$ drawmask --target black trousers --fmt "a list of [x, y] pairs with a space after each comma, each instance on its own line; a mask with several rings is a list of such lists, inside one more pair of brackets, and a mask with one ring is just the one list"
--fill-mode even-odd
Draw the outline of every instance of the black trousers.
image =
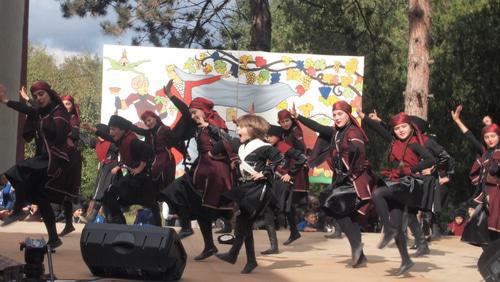
[[159, 205], [157, 201], [157, 193], [151, 182], [151, 179], [145, 172], [134, 176], [130, 174], [119, 177], [106, 193], [103, 204], [108, 209], [110, 218], [108, 220], [114, 223], [125, 224], [125, 218], [119, 206], [127, 206], [135, 204], [141, 205], [144, 207], [151, 209], [154, 219], [154, 224], [161, 227], [161, 219]]
[[379, 187], [373, 192], [372, 199], [384, 230], [395, 229], [397, 230], [397, 235], [395, 239], [397, 247], [403, 262], [410, 260], [406, 243], [406, 237], [403, 232], [402, 226], [403, 222], [403, 216], [405, 208], [405, 204], [401, 203], [394, 190], [387, 187]]
[[53, 242], [58, 240], [54, 213], [50, 203], [55, 200], [50, 198], [51, 193], [49, 193], [45, 185], [48, 180], [47, 171], [48, 159], [44, 158], [37, 157], [23, 161], [22, 161], [11, 168], [4, 174], [15, 189], [16, 200], [13, 209], [14, 213], [20, 212], [25, 204], [32, 203], [38, 205], [38, 209], [48, 232], [49, 242]]

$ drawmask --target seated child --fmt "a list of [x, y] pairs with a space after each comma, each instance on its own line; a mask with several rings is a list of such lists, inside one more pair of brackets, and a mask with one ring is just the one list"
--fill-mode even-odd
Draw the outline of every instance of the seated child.
[[307, 211], [305, 215], [303, 220], [301, 221], [297, 224], [297, 228], [299, 231], [308, 232], [314, 232], [319, 231], [317, 226], [318, 222], [318, 215], [313, 211]]

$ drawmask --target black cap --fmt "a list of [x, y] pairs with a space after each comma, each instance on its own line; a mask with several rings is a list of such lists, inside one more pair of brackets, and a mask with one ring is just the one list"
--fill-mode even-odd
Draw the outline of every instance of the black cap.
[[128, 130], [131, 128], [132, 124], [131, 122], [124, 118], [117, 115], [112, 115], [108, 123], [109, 127], [115, 127], [119, 128], [123, 130]]
[[98, 133], [109, 134], [109, 129], [108, 125], [99, 123], [99, 124], [96, 125], [96, 129]]
[[267, 133], [270, 136], [276, 136], [281, 138], [283, 135], [283, 130], [280, 126], [272, 125], [271, 125]]

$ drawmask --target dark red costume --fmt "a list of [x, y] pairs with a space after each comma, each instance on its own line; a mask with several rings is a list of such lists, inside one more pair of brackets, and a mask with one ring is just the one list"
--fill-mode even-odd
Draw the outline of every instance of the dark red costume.
[[[292, 127], [287, 130], [283, 130], [283, 134], [282, 138], [284, 141], [295, 149], [301, 151], [304, 155], [306, 152], [306, 147], [304, 141], [303, 133], [296, 119], [292, 117], [290, 113], [286, 110], [282, 110], [278, 112], [278, 120], [282, 120], [288, 118], [292, 121]], [[293, 184], [294, 192], [303, 192], [308, 193], [309, 189], [309, 183], [308, 168], [304, 166], [302, 170], [297, 171], [294, 176], [294, 180]], [[294, 165], [295, 160], [291, 160], [290, 166]]]
[[[486, 244], [489, 242], [500, 238], [500, 145], [498, 145], [494, 148], [487, 148], [473, 136], [469, 130], [465, 134], [467, 138], [473, 145], [478, 156], [473, 164], [469, 174], [472, 184], [476, 186], [476, 195], [473, 201], [483, 204], [482, 208], [488, 210], [487, 225], [488, 232], [483, 232], [486, 230], [481, 228], [481, 224], [477, 228], [477, 219], [473, 218], [466, 228], [463, 235], [462, 240], [475, 244]], [[500, 128], [496, 123], [485, 127], [482, 131], [482, 135], [489, 133], [495, 133], [500, 137]]]
[[40, 95], [42, 90], [49, 94], [50, 103], [42, 108], [40, 107], [34, 108], [20, 102], [10, 101], [6, 104], [12, 108], [27, 115], [27, 119], [23, 131], [23, 137], [27, 142], [35, 139], [36, 149], [35, 157], [20, 162], [6, 172], [5, 175], [15, 188], [16, 200], [12, 215], [3, 222], [7, 224], [21, 218], [22, 214], [21, 209], [26, 203], [34, 203], [38, 205], [49, 235], [49, 243], [54, 249], [62, 244], [57, 235], [54, 214], [49, 202], [60, 203], [66, 198], [75, 199], [78, 195], [72, 187], [67, 185], [67, 180], [71, 174], [70, 168], [71, 158], [69, 151], [67, 139], [70, 132], [69, 116], [58, 95], [46, 82], [38, 81], [31, 86], [30, 93]]

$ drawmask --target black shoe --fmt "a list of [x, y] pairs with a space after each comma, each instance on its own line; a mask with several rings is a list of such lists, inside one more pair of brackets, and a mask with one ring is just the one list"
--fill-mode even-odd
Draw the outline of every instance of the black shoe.
[[378, 248], [381, 249], [385, 248], [397, 235], [398, 234], [398, 230], [394, 228], [391, 227], [384, 231], [383, 237], [379, 244], [378, 243]]
[[194, 234], [194, 231], [191, 229], [184, 229], [186, 230], [181, 230], [178, 234], [180, 239], [181, 239], [185, 238]]
[[290, 244], [301, 237], [301, 234], [299, 233], [294, 233], [296, 234], [291, 234], [289, 238], [282, 244], [284, 245], [288, 245]]
[[58, 238], [58, 239], [54, 241], [50, 241], [46, 244], [50, 246], [51, 250], [54, 250], [59, 247], [64, 243]]
[[69, 226], [65, 226], [63, 230], [57, 235], [60, 237], [62, 237], [74, 231], [75, 231], [75, 229], [73, 225]]
[[15, 222], [23, 219], [26, 215], [24, 212], [20, 211], [21, 212], [16, 212], [11, 214], [11, 215], [4, 219], [2, 224], [0, 226], [6, 226], [11, 224]]
[[203, 260], [217, 253], [218, 251], [219, 250], [215, 247], [212, 247], [211, 249], [205, 250], [200, 254], [198, 256], [194, 257], [194, 260], [199, 261]]
[[325, 238], [330, 239], [341, 239], [342, 237], [342, 233], [340, 232], [333, 232], [333, 233], [325, 235], [324, 236]]
[[352, 264], [353, 266], [357, 264], [358, 263], [360, 259], [363, 254], [363, 245], [361, 242], [358, 247], [352, 250]]
[[423, 244], [421, 244], [417, 249], [417, 250], [413, 255], [413, 257], [420, 257], [426, 255], [430, 253], [430, 250], [427, 243]]
[[408, 271], [414, 266], [414, 262], [411, 260], [410, 260], [405, 263], [402, 263], [399, 269], [395, 274], [395, 276], [398, 276], [402, 275]]
[[416, 243], [414, 244], [410, 247], [409, 248], [409, 249], [414, 250], [416, 250], [418, 248]]
[[257, 262], [247, 262], [247, 263], [241, 272], [243, 274], [248, 274], [250, 273], [258, 266]]
[[234, 264], [235, 264], [237, 260], [237, 256], [235, 256], [232, 254], [228, 252], [229, 253], [221, 253], [223, 254], [216, 253], [215, 256], [220, 259], [229, 263]]
[[272, 247], [269, 249], [261, 252], [262, 255], [277, 254], [279, 253], [279, 249], [277, 248], [272, 248]]
[[356, 263], [351, 266], [354, 268], [359, 268], [365, 266], [366, 266], [367, 262], [367, 259], [365, 255], [363, 254], [365, 253], [361, 253], [361, 255]]

